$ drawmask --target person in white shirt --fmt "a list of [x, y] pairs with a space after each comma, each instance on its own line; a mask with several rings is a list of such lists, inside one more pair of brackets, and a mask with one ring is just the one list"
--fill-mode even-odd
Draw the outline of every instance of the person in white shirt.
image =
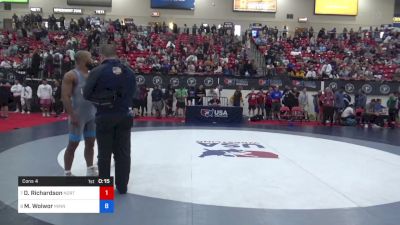
[[332, 69], [331, 63], [330, 65], [328, 61], [325, 61], [324, 65], [322, 66], [320, 74], [323, 76], [321, 77], [327, 78], [331, 77]]
[[0, 68], [3, 68], [8, 69], [12, 68], [12, 63], [8, 60], [7, 59], [3, 60], [0, 64]]
[[22, 110], [22, 114], [26, 113], [29, 114], [31, 113], [31, 105], [32, 95], [32, 91], [31, 87], [26, 84], [26, 82], [24, 82], [21, 94], [21, 100]]
[[50, 117], [50, 115], [49, 111], [51, 107], [52, 95], [52, 87], [48, 84], [46, 79], [44, 79], [43, 78], [41, 86], [40, 84], [37, 91], [37, 95], [40, 100], [40, 103], [43, 117]]
[[23, 88], [19, 81], [20, 80], [15, 80], [15, 84], [11, 86], [11, 91], [13, 95], [15, 104], [16, 104], [16, 108], [15, 112], [17, 113], [22, 111], [21, 100], [21, 96], [22, 88]]
[[354, 107], [351, 103], [350, 105], [346, 107], [344, 111], [342, 112], [341, 116], [341, 120], [342, 124], [350, 126], [355, 124], [352, 123], [353, 120], [354, 122], [355, 117], [355, 113], [353, 107]]
[[214, 69], [214, 74], [222, 74], [222, 69], [221, 65], [218, 65], [216, 69], [215, 71]]
[[310, 71], [309, 69], [306, 75], [306, 78], [310, 78], [314, 79], [317, 78], [317, 75], [314, 69], [310, 69]]
[[308, 119], [308, 113], [309, 109], [308, 96], [307, 89], [305, 88], [300, 92], [299, 97], [299, 104], [301, 108], [304, 112], [305, 116], [305, 119]]

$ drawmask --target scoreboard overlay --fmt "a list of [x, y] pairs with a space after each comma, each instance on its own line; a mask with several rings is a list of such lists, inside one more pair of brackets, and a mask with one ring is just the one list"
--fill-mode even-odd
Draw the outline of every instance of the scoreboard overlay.
[[114, 178], [84, 177], [18, 177], [18, 213], [114, 213]]

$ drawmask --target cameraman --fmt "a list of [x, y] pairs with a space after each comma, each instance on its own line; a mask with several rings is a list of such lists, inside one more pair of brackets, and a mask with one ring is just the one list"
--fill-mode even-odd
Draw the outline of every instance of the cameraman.
[[136, 85], [134, 74], [131, 69], [121, 63], [117, 56], [116, 49], [114, 45], [105, 45], [100, 48], [102, 62], [99, 66], [92, 70], [86, 83], [84, 90], [84, 97], [88, 100], [94, 103], [97, 109], [96, 118], [96, 136], [98, 144], [98, 157], [99, 177], [110, 177], [110, 169], [111, 155], [114, 154], [115, 166], [115, 181], [116, 187], [120, 194], [125, 194], [127, 191], [127, 187], [129, 179], [131, 159], [130, 139], [133, 122], [133, 118], [128, 107], [132, 107], [133, 98], [135, 93]]

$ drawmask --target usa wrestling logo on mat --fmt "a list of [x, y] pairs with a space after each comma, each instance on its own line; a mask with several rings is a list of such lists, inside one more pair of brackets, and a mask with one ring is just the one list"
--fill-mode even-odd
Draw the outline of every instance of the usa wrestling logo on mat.
[[279, 158], [277, 154], [270, 152], [265, 151], [265, 147], [259, 143], [255, 142], [230, 142], [208, 141], [198, 141], [196, 142], [203, 147], [203, 153], [198, 157], [202, 158], [214, 156], [234, 157], [247, 158], [268, 158], [275, 159]]

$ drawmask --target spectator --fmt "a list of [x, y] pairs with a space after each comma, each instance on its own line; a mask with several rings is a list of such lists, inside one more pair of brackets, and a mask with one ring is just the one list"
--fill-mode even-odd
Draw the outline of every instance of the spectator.
[[32, 94], [32, 90], [30, 86], [25, 82], [24, 81], [21, 95], [21, 100], [22, 110], [22, 114], [26, 113], [29, 114], [31, 113]]
[[16, 108], [15, 113], [22, 112], [21, 99], [22, 90], [23, 88], [19, 81], [20, 80], [15, 80], [15, 84], [11, 86], [11, 91], [13, 95], [15, 106]]
[[290, 89], [288, 89], [290, 90], [286, 92], [283, 98], [282, 103], [291, 110], [292, 110], [293, 107], [298, 106], [298, 101], [295, 94], [294, 90]]
[[391, 93], [387, 102], [387, 106], [389, 115], [389, 124], [392, 125], [396, 122], [396, 114], [398, 110], [398, 97], [397, 99], [394, 93]]
[[63, 104], [61, 98], [61, 86], [59, 81], [57, 79], [54, 83], [54, 87], [52, 90], [52, 92], [53, 108], [55, 115], [55, 117], [59, 117], [61, 114], [63, 110]]
[[148, 108], [147, 110], [148, 102], [148, 93], [149, 91], [145, 85], [144, 85], [140, 87], [139, 96], [141, 116], [147, 115], [148, 113]]
[[330, 88], [326, 88], [324, 93], [321, 95], [321, 99], [323, 106], [323, 122], [322, 120], [323, 125], [326, 125], [326, 123], [329, 119], [331, 127], [333, 125], [334, 117], [334, 116], [335, 96]]
[[237, 87], [233, 95], [230, 100], [232, 105], [233, 106], [237, 107], [241, 107], [243, 103], [243, 96], [240, 88], [238, 87]]
[[272, 108], [272, 100], [271, 96], [272, 88], [270, 87], [267, 92], [266, 94], [265, 92], [265, 119], [268, 120], [272, 118], [271, 116]]
[[341, 88], [335, 92], [335, 119], [338, 124], [340, 124], [340, 118], [345, 107], [344, 93], [344, 89], [342, 88]]
[[165, 106], [166, 116], [168, 117], [173, 115], [173, 108], [174, 96], [174, 92], [175, 92], [173, 88], [169, 87], [168, 87], [165, 92], [164, 96]]
[[274, 85], [273, 90], [271, 93], [272, 107], [272, 118], [276, 120], [276, 119], [280, 120], [280, 113], [281, 103], [282, 93], [279, 89], [279, 87], [275, 86]]
[[62, 14], [60, 18], [59, 17], [60, 26], [61, 30], [65, 30], [65, 18], [63, 14]]
[[188, 93], [186, 88], [182, 87], [178, 89], [177, 89], [175, 93], [175, 97], [177, 101], [176, 106], [177, 113], [176, 111], [176, 113], [178, 117], [183, 117], [185, 114], [186, 100], [188, 96]]
[[382, 100], [377, 98], [374, 107], [375, 121], [373, 121], [376, 126], [374, 127], [384, 127], [384, 116], [382, 116], [386, 113], [384, 111], [385, 107], [382, 104]]
[[256, 93], [255, 94], [255, 90], [254, 87], [251, 91], [246, 97], [248, 100], [248, 112], [250, 117], [253, 116], [255, 116], [255, 112], [257, 105], [257, 101], [258, 97]]
[[343, 94], [344, 102], [344, 108], [347, 108], [350, 104], [352, 100], [350, 95], [348, 93], [344, 92]]
[[265, 94], [262, 88], [260, 88], [259, 92], [257, 94], [257, 115], [260, 115], [264, 117], [265, 113]]
[[332, 78], [332, 65], [326, 60], [324, 64], [321, 69], [320, 75], [324, 78]]
[[11, 103], [13, 99], [9, 84], [4, 80], [3, 79], [0, 83], [0, 113], [1, 111], [0, 117], [3, 119], [7, 119], [8, 117], [8, 107], [9, 103]]
[[346, 126], [352, 126], [356, 125], [355, 114], [353, 107], [353, 105], [348, 105], [343, 111], [341, 115], [341, 124], [342, 124]]
[[315, 116], [316, 116], [316, 121], [322, 121], [323, 117], [323, 113], [321, 112], [323, 111], [321, 98], [322, 94], [322, 91], [319, 91], [318, 94], [314, 95], [313, 96], [313, 100]]
[[194, 86], [190, 86], [192, 87], [189, 87], [187, 99], [187, 105], [190, 106], [195, 105], [195, 101], [197, 94], [196, 95], [196, 90]]
[[162, 91], [158, 85], [156, 85], [153, 90], [151, 94], [152, 100], [152, 108], [154, 108], [156, 117], [160, 119], [161, 118], [161, 114], [164, 107], [163, 96], [163, 95]]
[[313, 67], [311, 67], [307, 72], [306, 76], [305, 77], [309, 79], [316, 79], [317, 77], [317, 75]]
[[363, 90], [362, 91], [361, 88], [355, 96], [355, 107], [356, 109], [360, 108], [362, 109], [366, 109], [367, 99], [367, 97]]
[[203, 85], [200, 85], [198, 89], [196, 91], [196, 105], [203, 105], [203, 98], [206, 97], [206, 90], [205, 90]]
[[42, 79], [42, 84], [40, 84], [37, 91], [37, 95], [40, 101], [41, 108], [43, 117], [50, 117], [50, 113], [49, 111], [51, 107], [52, 92], [52, 88], [48, 83], [46, 79]]
[[299, 99], [299, 105], [301, 109], [302, 109], [305, 114], [306, 119], [308, 119], [308, 113], [309, 109], [308, 96], [307, 89], [305, 88], [300, 92]]
[[41, 57], [39, 53], [40, 53], [38, 49], [35, 49], [32, 56], [31, 67], [30, 65], [31, 71], [31, 75], [36, 78], [40, 77], [38, 76], [39, 74], [41, 62]]

